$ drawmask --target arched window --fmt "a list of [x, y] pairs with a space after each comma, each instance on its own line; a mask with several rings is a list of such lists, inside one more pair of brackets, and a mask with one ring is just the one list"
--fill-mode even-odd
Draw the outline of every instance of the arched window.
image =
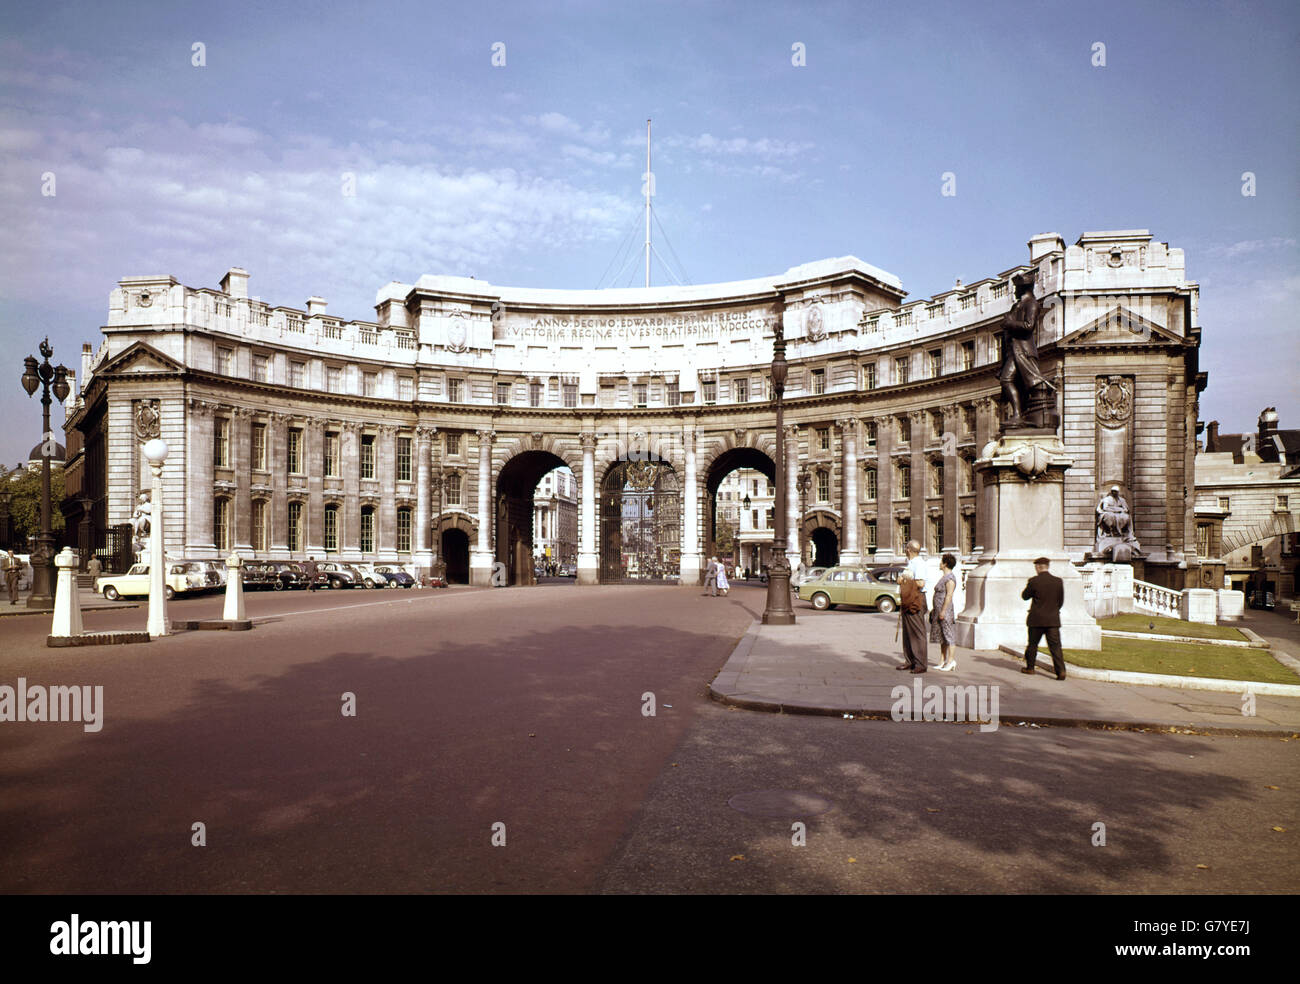
[[878, 493], [878, 475], [876, 467], [869, 467], [865, 469], [865, 497], [867, 501], [876, 501]]
[[335, 551], [339, 550], [338, 541], [338, 518], [339, 508], [337, 504], [326, 505], [324, 512], [324, 546], [327, 551]]
[[412, 513], [410, 507], [399, 507], [396, 513], [396, 534], [397, 545], [396, 549], [400, 552], [410, 552], [412, 548], [412, 526], [411, 521]]
[[373, 553], [375, 549], [375, 511], [373, 506], [365, 506], [361, 508], [360, 519], [360, 548], [363, 553]]

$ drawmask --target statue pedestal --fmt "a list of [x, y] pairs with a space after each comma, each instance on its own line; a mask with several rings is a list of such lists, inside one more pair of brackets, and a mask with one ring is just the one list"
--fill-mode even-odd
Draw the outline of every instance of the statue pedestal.
[[1030, 604], [1020, 597], [1027, 581], [1035, 575], [1033, 560], [1043, 555], [1051, 561], [1049, 571], [1064, 581], [1064, 603], [1061, 610], [1061, 639], [1063, 648], [1100, 649], [1101, 630], [1085, 608], [1083, 580], [1064, 549], [1064, 473], [1073, 463], [1053, 429], [1022, 428], [1009, 431], [985, 447], [974, 467], [986, 494], [986, 513], [980, 518], [985, 552], [968, 577], [965, 590], [966, 604], [956, 621], [956, 644], [967, 649], [995, 650], [1004, 643], [1022, 650], [1027, 642], [1026, 619]]

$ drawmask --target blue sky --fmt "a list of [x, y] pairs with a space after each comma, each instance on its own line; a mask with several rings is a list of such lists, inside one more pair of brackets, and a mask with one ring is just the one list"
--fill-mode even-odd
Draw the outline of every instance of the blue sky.
[[[1284, 426], [1298, 427], [1296, 312], [1300, 303], [1297, 9], [1295, 3], [582, 3], [19, 3], [3, 0], [0, 93], [0, 334], [12, 366], [0, 388], [0, 462], [16, 462], [39, 438], [39, 405], [20, 389], [21, 359], [49, 333], [58, 358], [75, 367], [83, 340], [98, 346], [109, 293], [120, 276], [167, 273], [192, 286], [213, 286], [232, 264], [251, 271], [250, 292], [273, 304], [299, 305], [317, 293], [343, 318], [372, 318], [375, 291], [386, 282], [445, 272], [521, 286], [595, 288], [629, 232], [639, 244], [645, 119], [654, 118], [655, 213], [690, 283], [764, 276], [816, 258], [853, 254], [898, 276], [916, 298], [1023, 263], [1029, 236], [1053, 230], [1072, 243], [1085, 229], [1142, 228], [1186, 252], [1188, 276], [1201, 282], [1202, 365], [1211, 375], [1200, 413], [1229, 432], [1251, 429], [1262, 406], [1277, 405]], [[943, 172], [956, 174], [956, 196], [940, 195]], [[356, 197], [342, 195], [342, 173], [356, 174]], [[1256, 195], [1241, 195], [1244, 171], [1255, 173]], [[55, 174], [55, 196], [41, 195], [44, 173]], [[1105, 67], [1092, 65], [1094, 43], [1105, 44]], [[505, 43], [505, 66], [492, 65], [494, 43]], [[792, 65], [793, 44], [804, 45], [806, 65]], [[204, 44], [205, 66], [192, 65], [194, 43]], [[635, 262], [618, 282], [641, 282]]]

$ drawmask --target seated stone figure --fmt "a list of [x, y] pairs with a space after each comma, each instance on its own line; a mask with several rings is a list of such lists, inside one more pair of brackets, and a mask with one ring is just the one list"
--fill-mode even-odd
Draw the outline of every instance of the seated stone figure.
[[1134, 536], [1128, 504], [1121, 494], [1118, 486], [1113, 485], [1107, 494], [1100, 501], [1096, 510], [1096, 536], [1095, 553], [1106, 557], [1114, 563], [1129, 563], [1135, 556], [1142, 557], [1140, 545]]

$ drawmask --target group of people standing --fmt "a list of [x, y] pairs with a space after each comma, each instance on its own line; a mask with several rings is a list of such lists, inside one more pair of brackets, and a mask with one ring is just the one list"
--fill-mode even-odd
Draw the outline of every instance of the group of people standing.
[[[954, 648], [955, 630], [956, 557], [946, 552], [941, 559], [941, 576], [934, 587], [932, 604], [927, 615], [925, 591], [927, 572], [920, 558], [920, 544], [911, 540], [906, 546], [907, 563], [899, 578], [901, 602], [899, 614], [904, 660], [896, 669], [918, 674], [928, 670], [928, 643], [940, 643], [942, 658], [937, 670], [952, 671], [957, 667]], [[1049, 572], [1050, 562], [1045, 556], [1034, 560], [1035, 576], [1029, 579], [1021, 597], [1032, 603], [1027, 617], [1028, 636], [1023, 673], [1035, 673], [1038, 645], [1045, 636], [1051, 653], [1057, 680], [1065, 680], [1066, 672], [1060, 638], [1060, 612], [1064, 598], [1064, 581]], [[929, 624], [928, 642], [926, 628], [927, 617]]]

